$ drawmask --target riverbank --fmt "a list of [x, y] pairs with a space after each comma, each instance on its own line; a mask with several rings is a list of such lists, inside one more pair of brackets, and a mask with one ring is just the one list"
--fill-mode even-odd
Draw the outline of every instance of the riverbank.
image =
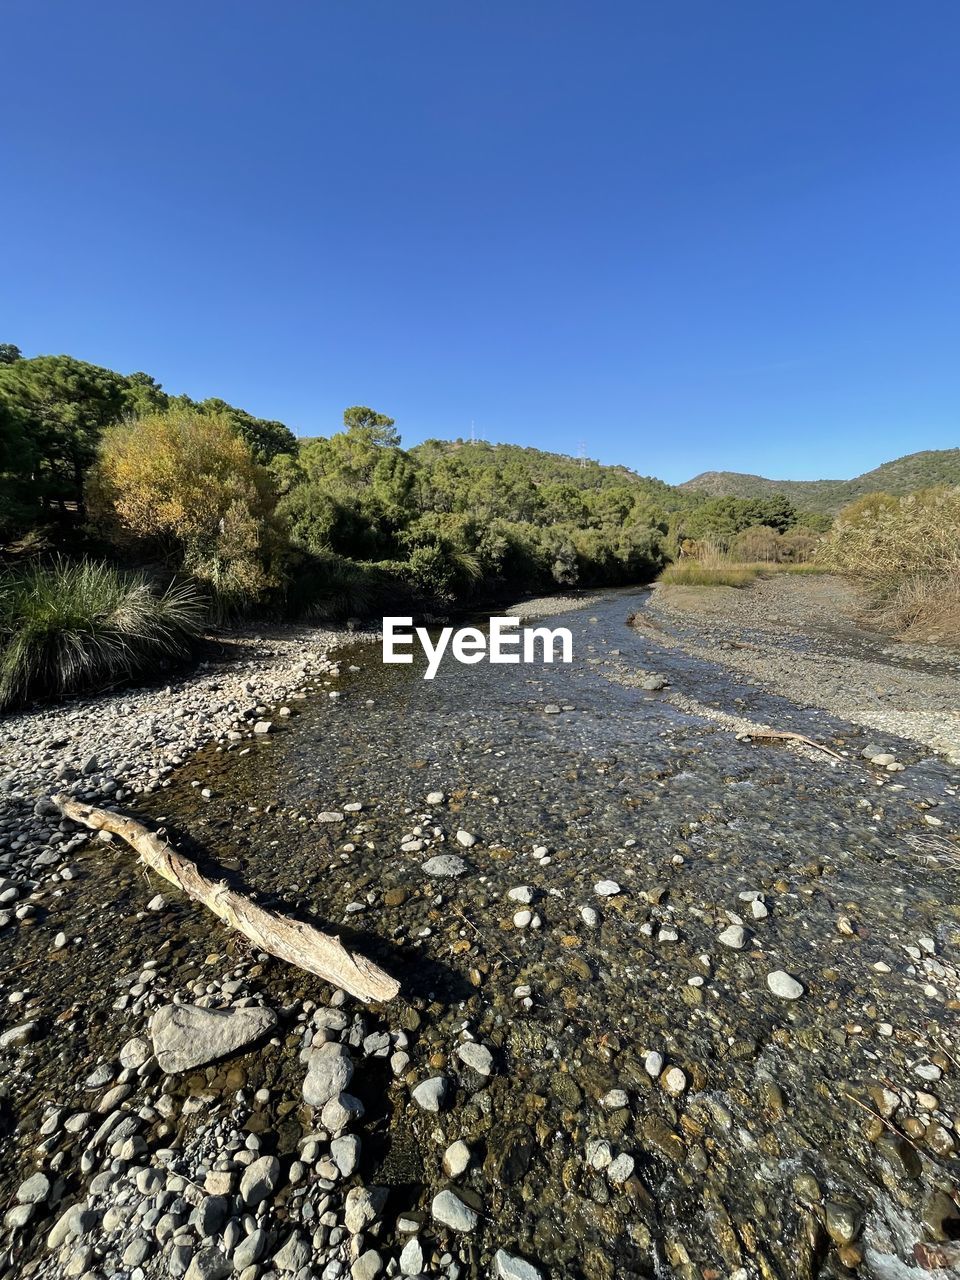
[[760, 579], [746, 588], [657, 585], [646, 609], [638, 613], [635, 622], [663, 646], [679, 645], [688, 654], [715, 662], [803, 706], [820, 708], [848, 721], [920, 743], [960, 763], [960, 655], [926, 645], [899, 642], [866, 629], [859, 623], [867, 604], [865, 591], [850, 580], [830, 575], [781, 575]]
[[162, 685], [135, 684], [116, 692], [39, 705], [0, 717], [0, 791], [9, 797], [36, 798], [56, 790], [116, 799], [161, 785], [172, 769], [208, 741], [251, 732], [259, 706], [276, 704], [316, 679], [333, 679], [339, 669], [329, 654], [339, 645], [358, 638], [355, 633], [304, 627], [280, 627], [254, 631], [225, 631], [208, 641], [208, 656]]
[[[618, 1280], [622, 1277], [885, 1277], [923, 1257], [948, 1257], [960, 1215], [949, 1174], [960, 1144], [953, 1019], [960, 1004], [953, 838], [960, 820], [955, 771], [927, 751], [884, 734], [878, 744], [905, 765], [897, 774], [864, 759], [864, 729], [775, 697], [756, 682], [626, 625], [648, 592], [596, 593], [561, 616], [573, 634], [575, 662], [538, 668], [447, 665], [428, 683], [418, 667], [383, 666], [375, 643], [313, 648], [304, 686], [246, 691], [245, 714], [157, 779], [146, 773], [111, 798], [268, 908], [307, 917], [386, 969], [402, 984], [396, 1002], [367, 1007], [250, 947], [163, 883], [146, 877], [129, 851], [45, 815], [46, 844], [1, 851], [14, 869], [1, 982], [3, 1266], [28, 1276], [186, 1280], [367, 1280], [396, 1274], [451, 1280]], [[808, 757], [745, 742], [698, 709], [728, 708], [826, 740], [841, 758]], [[660, 679], [639, 689], [607, 677], [652, 670]], [[99, 774], [72, 780], [92, 790]]]

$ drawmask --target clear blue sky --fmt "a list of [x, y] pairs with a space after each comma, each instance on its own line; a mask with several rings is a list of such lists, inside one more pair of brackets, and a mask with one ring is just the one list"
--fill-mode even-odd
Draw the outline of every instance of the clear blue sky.
[[599, 457], [677, 481], [704, 469], [739, 469], [792, 478], [851, 475], [908, 450], [960, 445], [960, 9], [954, 0], [681, 1], [525, 0], [319, 0], [155, 2], [4, 0], [3, 15], [0, 337], [29, 353], [66, 352], [125, 371], [148, 370], [170, 391], [221, 397], [310, 435], [336, 430], [344, 405], [363, 402], [394, 415], [407, 444], [429, 436], [477, 435]]

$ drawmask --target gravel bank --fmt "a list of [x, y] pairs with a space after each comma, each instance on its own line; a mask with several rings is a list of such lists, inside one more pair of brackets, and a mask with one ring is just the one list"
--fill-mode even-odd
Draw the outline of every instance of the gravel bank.
[[638, 614], [635, 624], [661, 643], [727, 667], [804, 707], [818, 707], [853, 723], [902, 737], [944, 754], [952, 763], [960, 762], [960, 662], [954, 654], [924, 646], [901, 644], [862, 629], [855, 621], [863, 606], [862, 592], [843, 579], [822, 575], [799, 577], [786, 575], [759, 580], [749, 588], [656, 586], [646, 609]]
[[519, 601], [503, 609], [501, 616], [514, 616], [526, 620], [539, 617], [555, 616], [577, 609], [591, 607], [602, 597], [595, 594], [565, 594], [542, 597], [536, 597]]
[[313, 628], [279, 628], [268, 633], [232, 632], [221, 637], [223, 657], [206, 660], [163, 687], [132, 687], [115, 694], [99, 695], [9, 715], [0, 720], [0, 792], [6, 793], [5, 807], [60, 791], [120, 800], [126, 791], [154, 790], [191, 752], [213, 739], [251, 731], [257, 716], [316, 678], [334, 679], [338, 667], [327, 656], [337, 645], [361, 635]]

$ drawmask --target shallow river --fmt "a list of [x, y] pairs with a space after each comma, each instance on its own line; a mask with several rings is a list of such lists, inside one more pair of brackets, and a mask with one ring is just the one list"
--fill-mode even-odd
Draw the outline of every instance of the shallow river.
[[[915, 1244], [951, 1238], [960, 1226], [950, 1195], [957, 1184], [958, 875], [904, 838], [932, 836], [926, 813], [957, 830], [956, 772], [926, 753], [773, 697], [625, 625], [644, 593], [620, 592], [543, 624], [573, 629], [575, 662], [569, 667], [464, 666], [447, 660], [431, 683], [418, 667], [382, 666], [378, 645], [342, 650], [342, 676], [292, 708], [269, 736], [202, 752], [137, 810], [223, 866], [266, 904], [296, 910], [334, 929], [401, 979], [403, 997], [368, 1023], [408, 1033], [409, 1078], [394, 1079], [385, 1059], [368, 1059], [352, 1085], [366, 1105], [362, 1181], [391, 1187], [387, 1223], [404, 1213], [425, 1214], [445, 1179], [439, 1160], [450, 1141], [465, 1138], [475, 1158], [457, 1185], [483, 1216], [476, 1233], [447, 1242], [471, 1276], [488, 1275], [490, 1251], [502, 1246], [537, 1261], [553, 1280], [659, 1276], [704, 1277], [904, 1276], [913, 1273]], [[165, 912], [137, 916], [155, 890], [116, 845], [80, 856], [85, 874], [72, 893], [74, 918], [90, 939], [82, 967], [64, 953], [60, 1000], [89, 1005], [89, 1025], [61, 1035], [74, 1060], [133, 1033], [112, 1006], [119, 973], [158, 957], [168, 980], [189, 981], [226, 945], [219, 926], [170, 892]], [[812, 736], [849, 756], [848, 764], [739, 740], [727, 729], [617, 680], [642, 667], [700, 703]], [[242, 1059], [245, 1083], [272, 1089], [264, 1142], [292, 1152], [304, 1123], [298, 1109], [303, 1069], [292, 1052]], [[271, 1004], [329, 997], [329, 990], [272, 962], [253, 974]], [[464, 1025], [495, 1051], [496, 1074], [488, 1081], [454, 1068], [453, 1050]], [[409, 1098], [412, 1083], [446, 1069], [454, 1087], [445, 1111], [427, 1115]], [[908, 769], [888, 775], [859, 759], [868, 740], [892, 750]], [[422, 862], [454, 850], [469, 866], [459, 879], [430, 878]], [[517, 928], [508, 890], [529, 886], [539, 927]], [[780, 969], [804, 985], [799, 1000], [778, 999], [766, 983]], [[37, 1098], [64, 1063], [37, 1065]], [[364, 806], [339, 824], [316, 820], [353, 802]], [[741, 950], [718, 940], [736, 922], [746, 929]], [[205, 1087], [230, 1089], [237, 1079], [209, 1072]], [[458, 828], [477, 836], [472, 848], [456, 846]], [[605, 898], [594, 887], [607, 879], [621, 891]], [[422, 850], [401, 852], [403, 839], [423, 840]], [[934, 1084], [917, 1066], [939, 1066]]]

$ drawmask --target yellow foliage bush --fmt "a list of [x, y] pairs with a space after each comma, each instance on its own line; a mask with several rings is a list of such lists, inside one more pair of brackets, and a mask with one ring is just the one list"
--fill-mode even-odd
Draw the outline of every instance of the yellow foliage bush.
[[274, 584], [273, 565], [282, 545], [274, 515], [275, 497], [269, 473], [255, 462], [249, 449], [226, 416], [179, 409], [164, 413], [149, 414], [108, 429], [103, 436], [95, 465], [88, 480], [88, 505], [93, 518], [119, 539], [148, 539], [197, 579], [207, 582], [221, 600], [237, 603], [244, 597], [256, 596]]

